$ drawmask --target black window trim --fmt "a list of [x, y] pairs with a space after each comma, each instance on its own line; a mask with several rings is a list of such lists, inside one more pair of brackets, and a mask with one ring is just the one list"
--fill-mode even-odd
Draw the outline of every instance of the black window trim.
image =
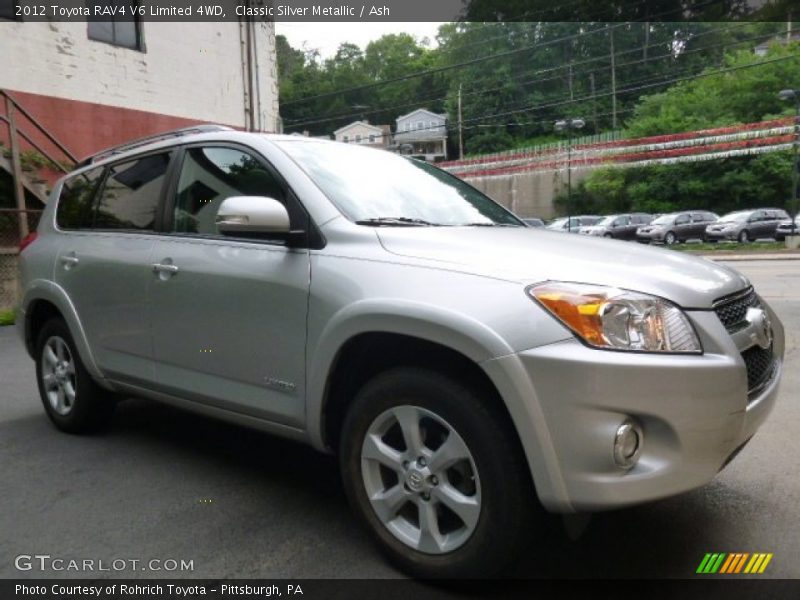
[[312, 249], [318, 250], [325, 247], [326, 241], [310, 214], [292, 188], [283, 176], [261, 152], [244, 144], [225, 141], [204, 141], [179, 145], [174, 160], [174, 164], [168, 172], [170, 179], [166, 186], [167, 194], [162, 207], [160, 235], [169, 237], [213, 241], [218, 241], [265, 245], [290, 249], [284, 240], [264, 237], [241, 237], [213, 234], [203, 234], [172, 231], [174, 224], [174, 210], [180, 176], [187, 150], [193, 148], [227, 148], [250, 154], [271, 174], [286, 191], [286, 203], [293, 203], [305, 217], [308, 232], [306, 244], [293, 246], [293, 248]]

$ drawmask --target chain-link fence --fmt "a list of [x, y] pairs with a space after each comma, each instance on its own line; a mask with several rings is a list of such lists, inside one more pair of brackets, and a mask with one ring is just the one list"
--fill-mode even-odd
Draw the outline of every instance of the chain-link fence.
[[41, 214], [40, 210], [28, 210], [22, 211], [14, 209], [0, 209], [0, 311], [14, 308], [18, 300], [18, 271], [17, 267], [20, 241], [20, 219], [26, 219], [29, 231], [35, 231]]

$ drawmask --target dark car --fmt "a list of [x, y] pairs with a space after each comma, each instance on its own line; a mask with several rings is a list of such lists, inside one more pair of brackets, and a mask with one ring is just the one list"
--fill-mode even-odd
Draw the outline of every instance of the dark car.
[[602, 217], [594, 215], [579, 215], [570, 217], [569, 220], [565, 217], [557, 218], [546, 225], [546, 229], [553, 231], [577, 233], [581, 227], [592, 225], [602, 219]]
[[791, 220], [788, 214], [784, 209], [766, 208], [762, 209], [754, 209], [732, 212], [723, 216], [716, 222], [706, 227], [706, 237], [707, 241], [730, 240], [736, 240], [741, 243], [764, 238], [775, 238], [778, 225], [783, 220]]
[[579, 233], [587, 235], [598, 236], [626, 240], [632, 240], [636, 238], [636, 233], [639, 227], [649, 224], [653, 218], [652, 215], [641, 213], [627, 213], [606, 216], [596, 224], [580, 228]]
[[677, 242], [684, 242], [690, 239], [705, 239], [705, 230], [708, 225], [718, 220], [718, 215], [708, 211], [686, 211], [666, 214], [659, 216], [645, 226], [638, 228], [636, 236], [639, 242], [661, 242], [667, 245], [671, 245]]
[[538, 218], [523, 218], [522, 221], [529, 227], [538, 228], [542, 228], [546, 226], [543, 220]]
[[781, 221], [776, 229], [775, 238], [778, 241], [784, 241], [787, 236], [800, 234], [800, 213], [798, 213], [794, 220], [794, 229], [793, 227], [791, 218]]

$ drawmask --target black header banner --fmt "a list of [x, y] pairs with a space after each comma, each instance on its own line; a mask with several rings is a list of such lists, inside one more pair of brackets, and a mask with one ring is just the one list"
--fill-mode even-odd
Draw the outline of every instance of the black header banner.
[[345, 22], [436, 22], [459, 21], [502, 22], [523, 21], [527, 22], [548, 21], [609, 22], [640, 21], [726, 21], [731, 20], [786, 21], [797, 0], [624, 0], [599, 1], [595, 0], [565, 0], [561, 3], [550, 0], [0, 0], [0, 15], [12, 21], [58, 21], [226, 21]]

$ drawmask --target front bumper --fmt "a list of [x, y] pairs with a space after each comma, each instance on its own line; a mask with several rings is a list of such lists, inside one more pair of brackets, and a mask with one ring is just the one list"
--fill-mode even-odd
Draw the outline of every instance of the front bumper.
[[[775, 327], [774, 352], [778, 364], [770, 381], [756, 396], [748, 399], [746, 369], [741, 355], [715, 314], [710, 311], [689, 311], [706, 353], [702, 355], [662, 355], [605, 351], [588, 348], [574, 338], [495, 360], [520, 363], [528, 382], [520, 382], [518, 389], [534, 390], [532, 396], [515, 400], [537, 404], [536, 410], [544, 420], [550, 449], [537, 448], [538, 460], [555, 462], [533, 469], [539, 496], [545, 507], [554, 512], [589, 511], [619, 507], [662, 498], [696, 488], [710, 481], [765, 420], [777, 397], [783, 358], [783, 329], [773, 314]], [[628, 418], [637, 421], [644, 433], [641, 455], [636, 465], [627, 471], [616, 466], [613, 459], [613, 442], [616, 429]], [[522, 439], [530, 460], [530, 440]]]
[[656, 231], [646, 231], [648, 232], [637, 231], [636, 235], [637, 241], [646, 243], [659, 242], [663, 242], [665, 233], [663, 230], [658, 230]]
[[739, 230], [723, 231], [713, 231], [706, 230], [705, 235], [705, 239], [710, 240], [736, 240], [738, 236]]

